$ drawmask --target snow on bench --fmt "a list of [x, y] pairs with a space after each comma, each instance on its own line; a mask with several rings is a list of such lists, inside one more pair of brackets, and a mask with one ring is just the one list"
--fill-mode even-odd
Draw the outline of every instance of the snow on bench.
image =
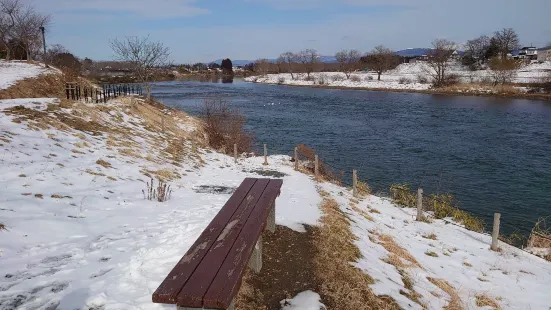
[[154, 303], [176, 304], [179, 309], [234, 309], [233, 300], [240, 287], [245, 268], [248, 264], [256, 273], [262, 268], [262, 240], [261, 233], [265, 228], [271, 231], [275, 231], [275, 199], [279, 196], [283, 180], [246, 178], [203, 232], [154, 293], [152, 298]]

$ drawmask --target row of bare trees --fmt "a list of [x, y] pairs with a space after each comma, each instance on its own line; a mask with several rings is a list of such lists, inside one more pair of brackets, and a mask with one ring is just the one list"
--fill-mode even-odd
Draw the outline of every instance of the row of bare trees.
[[335, 54], [337, 64], [325, 64], [321, 62], [319, 53], [313, 49], [306, 49], [296, 53], [290, 52], [286, 52], [281, 54], [275, 63], [265, 59], [259, 59], [253, 64], [246, 66], [247, 69], [253, 70], [262, 75], [271, 72], [284, 73], [282, 72], [290, 73], [292, 79], [296, 79], [298, 73], [306, 73], [306, 78], [310, 79], [311, 73], [321, 71], [332, 71], [337, 70], [345, 74], [346, 78], [350, 78], [353, 72], [367, 67], [377, 72], [380, 80], [380, 76], [386, 71], [395, 68], [400, 62], [400, 57], [396, 56], [391, 49], [382, 46], [378, 46], [369, 53], [363, 54], [357, 50], [343, 50]]
[[498, 31], [496, 31], [492, 37], [485, 35], [480, 36], [474, 39], [467, 41], [465, 45], [465, 50], [466, 54], [464, 58], [464, 64], [471, 66], [474, 70], [489, 62], [489, 60], [496, 57], [507, 58], [508, 54], [512, 51], [520, 48], [520, 40], [518, 35], [513, 28], [505, 28]]
[[42, 44], [42, 37], [41, 28], [47, 26], [50, 22], [51, 16], [40, 13], [35, 10], [34, 6], [24, 3], [20, 0], [0, 0], [0, 51], [3, 51], [5, 60], [9, 60], [16, 56], [21, 59], [25, 59], [30, 60], [37, 56], [40, 52]]

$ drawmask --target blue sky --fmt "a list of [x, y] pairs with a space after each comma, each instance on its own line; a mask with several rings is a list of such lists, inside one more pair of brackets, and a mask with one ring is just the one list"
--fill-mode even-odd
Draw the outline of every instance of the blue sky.
[[548, 15], [551, 10], [551, 0], [454, 0], [213, 0], [30, 0], [39, 10], [52, 14], [53, 20], [47, 35], [48, 44], [61, 44], [80, 57], [89, 57], [96, 60], [106, 60], [114, 58], [109, 46], [109, 39], [125, 36], [148, 36], [170, 47], [172, 60], [178, 63], [206, 62], [225, 57], [238, 59], [276, 58], [281, 52], [313, 48], [325, 55], [331, 55], [344, 48], [352, 48], [367, 52], [377, 45], [382, 44], [396, 50], [413, 47], [427, 47], [434, 38], [446, 38], [459, 43], [483, 34], [487, 34], [504, 27], [512, 27], [519, 33], [522, 44], [540, 46], [551, 42], [551, 26]]

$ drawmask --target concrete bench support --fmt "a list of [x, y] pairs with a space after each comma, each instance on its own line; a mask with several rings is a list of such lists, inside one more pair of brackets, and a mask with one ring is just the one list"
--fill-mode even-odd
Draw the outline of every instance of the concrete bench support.
[[262, 236], [260, 236], [254, 248], [253, 252], [249, 261], [249, 266], [255, 273], [259, 273], [262, 267]]
[[270, 231], [272, 233], [274, 233], [276, 228], [275, 219], [275, 204], [271, 206], [271, 210], [269, 215], [268, 216], [266, 225], [266, 229]]

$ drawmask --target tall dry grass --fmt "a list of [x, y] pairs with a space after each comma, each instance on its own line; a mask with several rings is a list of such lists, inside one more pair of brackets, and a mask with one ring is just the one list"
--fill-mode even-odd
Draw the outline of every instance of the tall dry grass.
[[321, 191], [320, 194], [324, 197], [321, 206], [323, 213], [320, 226], [315, 228], [314, 235], [314, 241], [317, 251], [316, 259], [314, 263], [316, 272], [322, 283], [320, 294], [326, 306], [330, 309], [355, 310], [362, 309], [400, 309], [392, 298], [384, 296], [376, 296], [371, 290], [369, 285], [374, 283], [373, 279], [362, 271], [351, 264], [361, 259], [361, 252], [353, 242], [358, 238], [351, 232], [349, 219], [342, 213], [337, 202], [331, 198], [328, 193]]

